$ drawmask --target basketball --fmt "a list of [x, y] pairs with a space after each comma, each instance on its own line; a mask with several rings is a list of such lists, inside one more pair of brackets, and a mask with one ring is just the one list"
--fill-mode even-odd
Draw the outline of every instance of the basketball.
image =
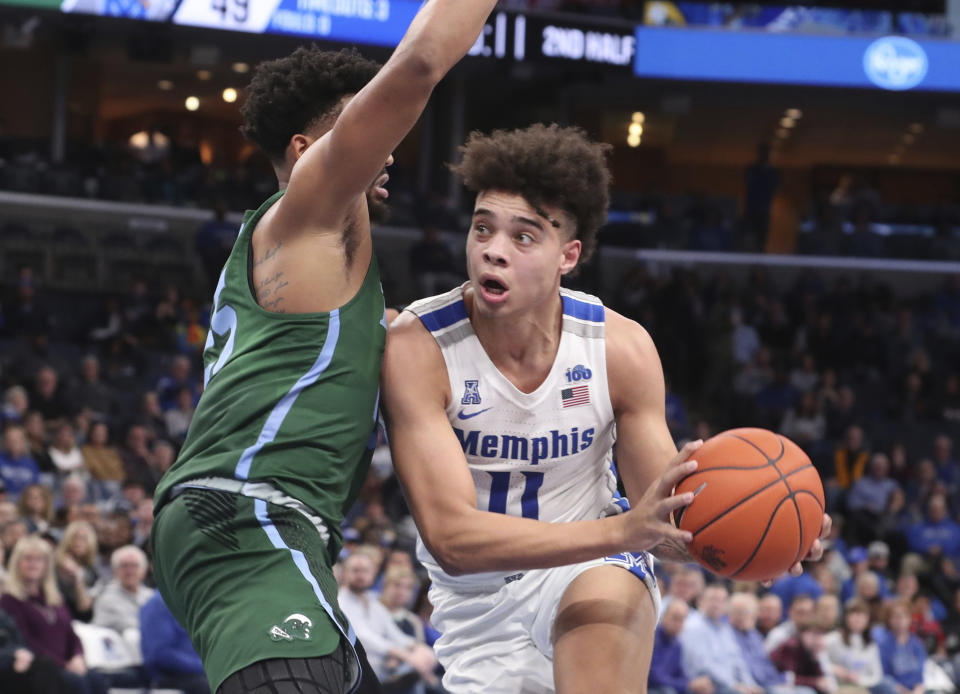
[[677, 484], [676, 494], [695, 492], [695, 499], [679, 513], [678, 526], [694, 534], [689, 549], [700, 564], [719, 576], [745, 580], [768, 580], [785, 573], [795, 563], [808, 554], [814, 541], [820, 534], [824, 509], [824, 494], [821, 479], [809, 458], [793, 441], [772, 431], [756, 428], [739, 428], [723, 432], [709, 439], [692, 456], [699, 464], [697, 470]]

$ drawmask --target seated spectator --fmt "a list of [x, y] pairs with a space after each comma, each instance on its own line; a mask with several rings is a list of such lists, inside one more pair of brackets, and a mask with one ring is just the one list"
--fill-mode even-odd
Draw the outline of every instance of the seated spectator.
[[884, 626], [876, 628], [874, 636], [879, 649], [884, 674], [892, 678], [897, 694], [920, 694], [924, 691], [923, 682], [923, 669], [928, 656], [919, 638], [910, 632], [911, 621], [910, 606], [901, 602], [893, 602], [887, 606]]
[[135, 418], [135, 422], [146, 428], [148, 433], [148, 441], [152, 442], [159, 438], [165, 437], [166, 431], [166, 420], [156, 392], [152, 391], [146, 391], [141, 396], [139, 412]]
[[704, 588], [705, 582], [703, 573], [699, 568], [688, 566], [681, 566], [671, 576], [667, 589], [667, 593], [662, 596], [660, 612], [661, 616], [671, 601], [678, 599], [683, 601], [689, 606], [693, 606], [698, 599]]
[[933, 605], [936, 599], [931, 599], [925, 592], [917, 592], [910, 603], [911, 607], [911, 632], [920, 638], [926, 650], [930, 654], [943, 655], [945, 642], [945, 634], [935, 613], [940, 613], [945, 617], [947, 612], [942, 604], [938, 604], [936, 610]]
[[60, 492], [60, 505], [55, 511], [53, 525], [58, 528], [62, 528], [69, 523], [69, 517], [77, 508], [89, 503], [87, 484], [79, 474], [70, 474], [62, 481]]
[[342, 584], [338, 594], [338, 600], [341, 608], [355, 630], [366, 651], [371, 666], [377, 675], [385, 684], [414, 670], [427, 682], [436, 683], [434, 672], [437, 661], [432, 649], [404, 633], [396, 626], [388, 611], [369, 590], [374, 581], [376, 566], [370, 555], [363, 551], [355, 551], [344, 560]]
[[0, 448], [0, 477], [9, 499], [16, 500], [23, 489], [29, 485], [34, 484], [39, 480], [39, 471], [36, 463], [28, 453], [26, 440], [23, 428], [16, 426], [10, 426], [3, 432], [3, 444]]
[[679, 639], [690, 608], [684, 600], [672, 600], [664, 611], [655, 632], [652, 660], [648, 680], [648, 694], [714, 694], [714, 684], [705, 674], [695, 678], [688, 678], [683, 665], [683, 652]]
[[68, 525], [56, 550], [56, 575], [58, 587], [73, 618], [85, 622], [90, 621], [93, 616], [93, 601], [91, 592], [95, 585], [98, 577], [94, 566], [98, 551], [96, 532], [89, 522], [82, 520], [75, 520]]
[[191, 363], [189, 358], [180, 354], [171, 361], [167, 374], [158, 381], [155, 389], [163, 412], [173, 408], [177, 405], [178, 396], [181, 389], [186, 388], [190, 391], [193, 407], [198, 402], [200, 394], [200, 387], [191, 374]]
[[730, 320], [732, 328], [731, 336], [733, 357], [736, 363], [741, 366], [745, 365], [752, 361], [761, 347], [760, 339], [756, 329], [749, 321], [745, 320], [743, 309], [739, 306], [735, 306], [731, 309]]
[[380, 600], [389, 611], [395, 623], [406, 634], [413, 637], [421, 643], [425, 642], [424, 627], [422, 622], [410, 609], [416, 585], [416, 577], [412, 569], [403, 567], [394, 567], [387, 569], [383, 582]]
[[870, 607], [860, 599], [851, 599], [844, 609], [843, 622], [840, 628], [829, 633], [825, 639], [827, 655], [834, 675], [840, 685], [850, 685], [867, 689], [873, 694], [894, 694], [892, 684], [883, 681], [883, 670], [877, 645], [873, 641], [870, 631]]
[[29, 398], [26, 389], [19, 385], [15, 385], [7, 389], [4, 394], [2, 409], [0, 412], [0, 423], [4, 427], [11, 424], [22, 425], [24, 418], [29, 406]]
[[0, 527], [19, 518], [19, 512], [16, 503], [9, 501], [0, 501]]
[[18, 509], [19, 515], [27, 524], [28, 533], [46, 534], [50, 529], [54, 514], [53, 501], [53, 496], [49, 488], [39, 484], [31, 484], [23, 489], [18, 500]]
[[769, 654], [787, 640], [798, 635], [801, 627], [810, 623], [814, 620], [815, 600], [810, 594], [797, 594], [788, 607], [788, 619], [769, 632], [765, 639], [765, 648]]
[[79, 379], [70, 391], [70, 402], [73, 407], [81, 409], [89, 409], [94, 417], [99, 420], [104, 420], [114, 417], [118, 409], [116, 391], [101, 379], [99, 358], [89, 353], [82, 358], [79, 373]]
[[824, 668], [822, 664], [825, 651], [825, 641], [826, 629], [814, 621], [799, 626], [798, 633], [777, 646], [770, 654], [770, 658], [780, 671], [792, 674], [792, 680], [798, 685], [811, 688], [820, 694], [830, 694], [836, 690], [837, 684], [831, 673]]
[[811, 574], [825, 594], [839, 595], [840, 589], [840, 585], [835, 574], [831, 569], [829, 565], [821, 561], [814, 564], [810, 569]]
[[911, 526], [915, 524], [919, 517], [915, 510], [907, 504], [907, 497], [903, 488], [898, 486], [891, 494], [885, 511], [878, 520], [876, 528], [876, 534], [888, 550], [888, 558], [891, 550], [898, 558], [908, 551], [907, 535]]
[[829, 631], [833, 630], [839, 625], [841, 613], [839, 597], [834, 593], [827, 592], [821, 595], [815, 602], [814, 617], [815, 621]]
[[783, 605], [782, 601], [778, 595], [771, 593], [767, 593], [759, 599], [755, 628], [765, 639], [769, 632], [780, 624], [783, 618]]
[[[733, 629], [726, 619], [729, 598], [726, 586], [720, 583], [714, 583], [706, 586], [700, 597], [697, 612], [692, 612], [687, 619], [680, 636], [684, 670], [691, 679], [708, 677], [718, 693], [762, 694], [763, 690], [754, 679], [741, 651]], [[704, 648], [704, 644], [710, 644], [710, 648]]]
[[0, 610], [0, 689], [6, 694], [69, 694], [70, 690], [60, 676], [59, 669], [53, 661], [43, 656], [37, 657], [28, 647], [16, 623], [12, 617]]
[[944, 434], [940, 434], [935, 437], [933, 444], [932, 458], [936, 467], [937, 477], [947, 485], [948, 493], [954, 494], [960, 490], [960, 460], [953, 455], [953, 442], [950, 436]]
[[950, 668], [954, 674], [954, 679], [960, 671], [960, 587], [954, 593], [947, 616], [942, 621], [942, 627], [945, 633], [945, 648], [946, 654]]
[[867, 545], [868, 568], [876, 574], [885, 582], [889, 582], [891, 577], [890, 558], [890, 548], [884, 541], [876, 540]]
[[800, 365], [792, 370], [790, 376], [791, 382], [798, 391], [802, 393], [810, 392], [815, 394], [817, 409], [822, 411], [823, 403], [816, 397], [821, 378], [820, 374], [817, 369], [815, 357], [809, 353], [804, 353], [801, 358]]
[[0, 543], [3, 547], [4, 553], [6, 557], [11, 558], [14, 548], [21, 539], [29, 534], [26, 522], [18, 516], [0, 526]]
[[164, 413], [167, 435], [182, 445], [194, 413], [193, 394], [189, 388], [183, 387], [178, 392], [174, 406]]
[[24, 421], [24, 430], [26, 437], [28, 453], [34, 460], [41, 475], [45, 476], [52, 483], [55, 477], [56, 469], [48, 453], [48, 440], [45, 420], [42, 414], [36, 411], [31, 411], [26, 414]]
[[141, 626], [141, 647], [144, 667], [149, 675], [152, 687], [156, 688], [181, 690], [187, 694], [210, 694], [209, 686], [200, 658], [194, 649], [187, 633], [170, 612], [159, 591], [155, 591], [140, 609], [139, 622]]
[[0, 608], [12, 616], [24, 638], [27, 647], [37, 656], [46, 656], [56, 663], [62, 676], [76, 694], [105, 694], [104, 682], [98, 673], [87, 670], [80, 642], [71, 625], [71, 619], [56, 585], [51, 548], [45, 541], [36, 536], [28, 536], [19, 541], [9, 561], [10, 567], [4, 594], [0, 598]]
[[764, 426], [771, 429], [776, 428], [784, 419], [788, 411], [796, 407], [800, 395], [790, 382], [788, 373], [782, 365], [778, 365], [774, 370], [773, 380], [757, 393], [754, 399], [755, 409], [755, 420], [758, 426]]
[[755, 629], [758, 606], [758, 599], [751, 593], [740, 592], [733, 595], [730, 600], [729, 620], [746, 662], [755, 681], [769, 694], [796, 694], [796, 688], [788, 684], [785, 675], [779, 671], [770, 659], [764, 647], [764, 637]]
[[834, 466], [833, 475], [828, 478], [827, 485], [834, 484], [844, 490], [851, 488], [852, 484], [862, 477], [866, 469], [869, 455], [864, 446], [863, 430], [858, 426], [854, 425], [849, 427], [846, 431], [842, 445], [837, 447], [834, 454]]
[[780, 424], [781, 433], [800, 445], [805, 451], [809, 451], [812, 445], [822, 440], [825, 436], [826, 420], [822, 410], [817, 406], [816, 397], [812, 390], [805, 390], [796, 406], [788, 410]]
[[109, 441], [109, 428], [105, 422], [95, 422], [91, 425], [89, 438], [86, 444], [81, 449], [87, 468], [92, 478], [93, 485], [96, 489], [98, 498], [105, 499], [117, 494], [124, 479], [124, 467], [118, 451]]
[[176, 460], [177, 450], [170, 442], [164, 439], [158, 439], [154, 444], [151, 450], [151, 455], [149, 459], [150, 467], [150, 471], [154, 479], [155, 485]]
[[137, 482], [142, 484], [147, 493], [152, 494], [157, 481], [151, 467], [151, 459], [152, 455], [148, 446], [148, 430], [140, 424], [133, 424], [128, 428], [126, 444], [121, 451], [121, 458], [123, 462], [125, 482]]
[[139, 666], [142, 662], [139, 645], [140, 637], [140, 609], [155, 592], [143, 584], [148, 568], [146, 555], [139, 548], [132, 545], [125, 545], [115, 550], [110, 557], [114, 578], [108, 581], [94, 601], [92, 624], [111, 629], [119, 634], [128, 647], [129, 652], [135, 654], [132, 660], [135, 664], [111, 673], [111, 686], [137, 686], [146, 684], [146, 672]]
[[886, 511], [890, 497], [898, 487], [897, 483], [889, 477], [889, 459], [885, 453], [877, 452], [871, 456], [869, 466], [869, 474], [863, 476], [852, 485], [847, 496], [847, 512], [848, 530], [854, 542], [858, 544], [866, 544], [877, 538], [877, 529], [880, 519]]
[[799, 595], [805, 595], [817, 600], [823, 592], [823, 588], [816, 580], [811, 571], [806, 571], [798, 576], [787, 574], [776, 580], [770, 588], [769, 592], [779, 596], [784, 605], [792, 605], [795, 597]]
[[77, 444], [73, 426], [67, 422], [61, 422], [55, 429], [53, 441], [48, 450], [48, 454], [58, 472], [62, 475], [73, 472], [80, 472], [87, 475], [85, 463], [81, 450]]
[[150, 497], [146, 497], [138, 502], [131, 512], [131, 520], [133, 523], [133, 544], [140, 548], [150, 556], [150, 539], [154, 518], [154, 500]]
[[30, 395], [31, 408], [40, 412], [48, 423], [65, 418], [69, 415], [70, 409], [66, 401], [57, 371], [51, 366], [44, 366], [37, 371], [34, 377], [33, 389]]
[[[852, 572], [851, 577], [845, 581], [841, 589], [841, 602], [845, 601], [856, 595], [870, 602], [877, 597], [881, 599], [887, 597], [890, 591], [885, 577], [871, 570], [869, 564], [869, 553], [864, 547], [854, 547], [849, 552], [848, 559]], [[860, 579], [866, 576], [870, 576], [864, 582]]]
[[[960, 571], [955, 563], [950, 558], [944, 557], [934, 564], [929, 580], [932, 592], [939, 602], [947, 608], [948, 613], [952, 613], [954, 609], [954, 601], [960, 588]], [[958, 629], [958, 636], [960, 636], [960, 629]]]
[[948, 517], [946, 498], [940, 494], [936, 494], [930, 497], [927, 508], [926, 520], [915, 525], [910, 529], [908, 537], [909, 545], [911, 550], [929, 559], [935, 559], [941, 556], [946, 556], [956, 561], [960, 558], [960, 526]]

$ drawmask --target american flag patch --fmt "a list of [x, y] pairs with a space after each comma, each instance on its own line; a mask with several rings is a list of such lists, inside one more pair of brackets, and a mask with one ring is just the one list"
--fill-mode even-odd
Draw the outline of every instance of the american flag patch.
[[589, 385], [580, 385], [562, 389], [561, 394], [562, 404], [563, 408], [571, 407], [590, 403], [589, 390]]

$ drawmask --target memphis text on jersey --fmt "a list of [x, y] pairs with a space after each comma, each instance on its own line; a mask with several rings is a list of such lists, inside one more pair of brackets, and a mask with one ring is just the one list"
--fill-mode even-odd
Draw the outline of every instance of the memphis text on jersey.
[[567, 433], [556, 430], [551, 430], [543, 435], [528, 437], [505, 435], [484, 434], [481, 430], [466, 431], [457, 427], [453, 428], [466, 455], [487, 458], [522, 461], [535, 465], [544, 460], [560, 458], [577, 454], [587, 449], [593, 442], [596, 430], [592, 427], [580, 431], [578, 427], [574, 427]]

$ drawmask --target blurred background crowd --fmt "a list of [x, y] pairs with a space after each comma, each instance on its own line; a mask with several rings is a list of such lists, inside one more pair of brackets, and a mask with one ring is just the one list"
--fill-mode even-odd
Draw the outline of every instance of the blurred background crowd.
[[[664, 597], [649, 685], [652, 694], [911, 694], [954, 690], [960, 678], [960, 141], [960, 82], [944, 51], [956, 50], [960, 0], [809, 2], [806, 6], [618, 0], [504, 0], [471, 54], [438, 88], [421, 122], [398, 149], [389, 184], [392, 218], [373, 233], [388, 304], [397, 307], [464, 281], [463, 244], [471, 202], [445, 168], [469, 132], [548, 121], [579, 125], [610, 146], [613, 198], [597, 255], [568, 285], [594, 294], [650, 331], [661, 355], [667, 382], [666, 413], [676, 444], [743, 425], [783, 432], [806, 450], [824, 482], [833, 531], [823, 560], [770, 586], [717, 581], [698, 567], [656, 564]], [[143, 15], [151, 3], [92, 3], [94, 10], [52, 0], [0, 0], [0, 505], [0, 692], [99, 694], [110, 689], [208, 691], [198, 658], [153, 586], [149, 545], [155, 485], [178, 454], [202, 390], [202, 359], [214, 286], [246, 208], [256, 208], [276, 187], [269, 165], [238, 133], [237, 102], [256, 62], [288, 53], [304, 37], [184, 26]], [[366, 482], [343, 527], [345, 546], [337, 568], [341, 601], [389, 693], [440, 693], [426, 576], [414, 557], [416, 534], [382, 435]], [[792, 64], [821, 68], [784, 83], [780, 69], [752, 76], [713, 74], [722, 52], [677, 50], [689, 57], [708, 56], [688, 76], [649, 73], [635, 50], [662, 34], [681, 46], [732, 36], [753, 47], [761, 39], [791, 41]], [[864, 81], [864, 51], [889, 33], [926, 48], [930, 67], [913, 87]], [[893, 79], [907, 79], [916, 56], [883, 45]], [[390, 50], [379, 26], [365, 25], [363, 53], [384, 60]], [[823, 36], [854, 51], [812, 57]], [[401, 18], [408, 0], [382, 0]]]
[[[905, 609], [912, 656], [943, 664], [946, 676], [954, 677], [952, 658], [960, 649], [960, 456], [956, 445], [960, 414], [960, 282], [953, 276], [927, 295], [904, 297], [882, 282], [843, 277], [830, 283], [812, 270], [780, 290], [761, 268], [742, 277], [639, 265], [630, 270], [610, 304], [649, 328], [659, 348], [668, 381], [667, 420], [678, 443], [744, 424], [776, 429], [802, 445], [823, 477], [834, 528], [827, 556], [800, 579], [787, 578], [770, 588], [783, 613], [765, 629], [792, 615], [797, 595], [834, 606], [830, 623], [810, 622], [828, 634], [844, 625], [851, 597], [862, 601], [878, 644]], [[0, 548], [6, 559], [4, 610], [16, 617], [34, 554], [41, 556], [53, 581], [41, 581], [48, 605], [62, 604], [55, 614], [66, 622], [115, 630], [114, 652], [88, 648], [104, 632], [78, 633], [107, 685], [144, 685], [171, 674], [146, 658], [169, 650], [151, 647], [148, 630], [139, 635], [140, 613], [152, 595], [149, 561], [153, 487], [177, 455], [201, 391], [201, 354], [208, 314], [200, 297], [182, 296], [177, 288], [134, 282], [125, 293], [107, 295], [97, 307], [46, 292], [25, 267], [12, 294], [3, 302], [2, 414]], [[346, 519], [343, 586], [361, 601], [380, 599], [387, 611], [358, 611], [354, 622], [383, 678], [403, 690], [436, 682], [431, 660], [410, 662], [405, 642], [434, 639], [423, 573], [413, 557], [416, 531], [393, 473], [388, 445], [381, 439], [359, 500]], [[692, 610], [713, 594], [724, 611], [746, 597], [684, 591], [682, 577], [703, 572], [659, 564], [657, 572], [669, 595], [680, 595]], [[406, 259], [421, 286], [445, 281], [422, 267], [427, 257], [455, 256], [442, 239], [426, 234]], [[78, 665], [76, 641], [41, 638], [42, 652], [68, 671]], [[906, 687], [898, 658], [884, 661], [884, 672]], [[826, 670], [814, 689], [833, 693], [836, 673]], [[757, 585], [734, 587], [755, 597], [768, 595]], [[450, 284], [458, 279], [452, 266], [439, 276]], [[590, 273], [583, 273], [578, 286], [590, 290]], [[44, 540], [23, 546], [23, 537]]]

